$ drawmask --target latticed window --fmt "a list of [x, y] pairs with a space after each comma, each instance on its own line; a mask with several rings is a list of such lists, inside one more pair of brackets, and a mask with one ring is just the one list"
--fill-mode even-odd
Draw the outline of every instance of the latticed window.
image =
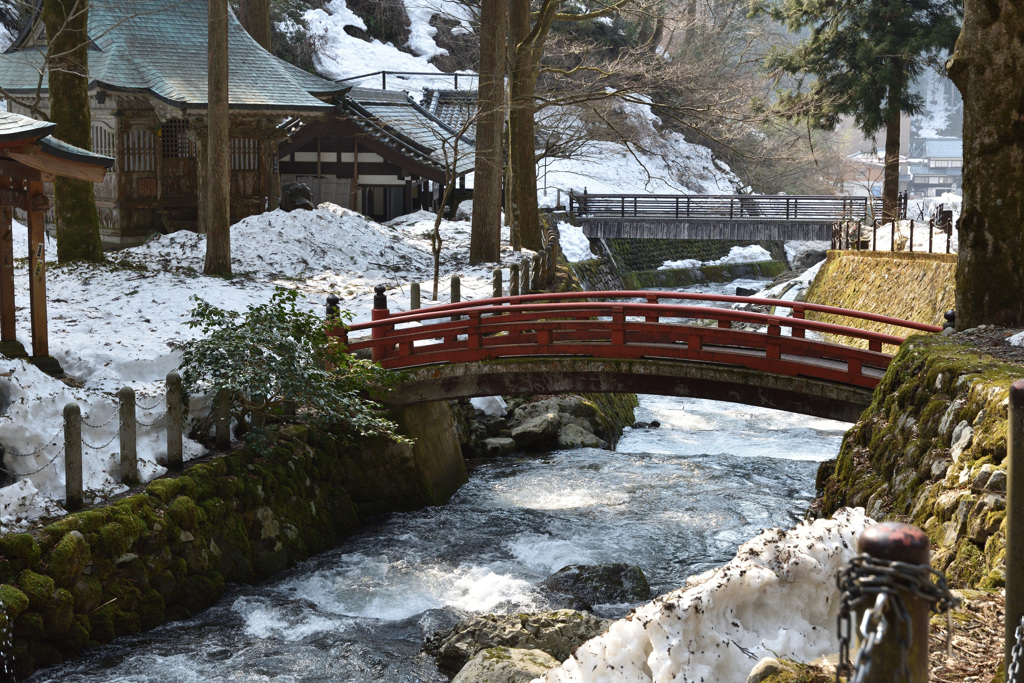
[[190, 123], [183, 119], [174, 119], [163, 123], [160, 129], [162, 158], [193, 158], [197, 155], [194, 141], [189, 136]]
[[106, 126], [98, 125], [92, 126], [92, 151], [97, 154], [114, 157], [116, 152], [115, 138], [114, 133], [109, 130]]
[[231, 138], [230, 142], [231, 162], [231, 170], [246, 171], [258, 170], [259, 166], [259, 149], [258, 140], [250, 138]]
[[150, 172], [155, 171], [155, 137], [152, 131], [144, 128], [136, 128], [124, 134], [124, 167], [127, 172]]

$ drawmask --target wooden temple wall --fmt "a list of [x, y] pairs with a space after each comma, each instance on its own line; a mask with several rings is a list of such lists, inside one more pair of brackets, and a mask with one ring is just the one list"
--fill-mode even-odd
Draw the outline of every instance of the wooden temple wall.
[[[119, 97], [107, 94], [100, 103], [94, 96], [91, 101], [92, 151], [113, 157], [116, 163], [95, 190], [104, 248], [120, 248], [141, 244], [152, 234], [198, 229], [197, 147], [193, 123], [185, 119], [160, 120], [150, 99], [141, 97]], [[265, 210], [267, 198], [265, 174], [255, 124], [232, 125], [231, 156], [231, 223]], [[54, 226], [52, 210], [48, 215], [49, 228]], [[32, 115], [13, 106], [12, 111]], [[48, 185], [47, 193], [52, 197], [52, 186]]]

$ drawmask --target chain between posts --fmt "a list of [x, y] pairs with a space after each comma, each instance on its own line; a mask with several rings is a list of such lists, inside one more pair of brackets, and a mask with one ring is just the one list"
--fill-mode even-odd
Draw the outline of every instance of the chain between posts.
[[1005, 679], [1007, 683], [1024, 683], [1019, 677], [1022, 664], [1024, 664], [1024, 616], [1016, 628], [1015, 635], [1015, 642], [1012, 648], [1010, 660], [1007, 667]]
[[[852, 635], [852, 619], [856, 609], [874, 598], [873, 608], [865, 610], [859, 631], [865, 641], [857, 655], [850, 683], [857, 683], [864, 680], [872, 665], [872, 650], [892, 631], [909, 634], [910, 616], [899, 591], [905, 591], [927, 602], [933, 612], [946, 612], [948, 624], [951, 620], [950, 611], [961, 602], [949, 590], [943, 573], [928, 566], [876, 558], [863, 554], [855, 557], [836, 577], [841, 596], [838, 624], [840, 662], [836, 672], [836, 682], [840, 682], [840, 674], [851, 665], [849, 651]], [[910, 681], [907, 657], [910, 635], [905, 635], [899, 640], [900, 666], [893, 671], [893, 681]], [[949, 647], [952, 629], [947, 627], [947, 648]]]

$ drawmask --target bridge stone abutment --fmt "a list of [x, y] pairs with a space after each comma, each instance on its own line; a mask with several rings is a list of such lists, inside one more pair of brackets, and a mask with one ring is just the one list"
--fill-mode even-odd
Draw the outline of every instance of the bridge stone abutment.
[[400, 406], [447, 399], [468, 398], [477, 396], [576, 393], [639, 393], [712, 399], [778, 409], [853, 423], [870, 403], [873, 391], [809, 378], [780, 375], [738, 367], [679, 361], [600, 359], [573, 357], [498, 360], [474, 363], [436, 365], [406, 370], [404, 381], [389, 393], [376, 398], [386, 405]]

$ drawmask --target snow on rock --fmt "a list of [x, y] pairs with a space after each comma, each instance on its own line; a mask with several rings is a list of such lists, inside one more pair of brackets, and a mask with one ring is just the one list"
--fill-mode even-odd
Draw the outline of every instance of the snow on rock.
[[[784, 243], [784, 248], [788, 264], [794, 269], [800, 269], [810, 266], [819, 261], [823, 260], [825, 254], [832, 244], [827, 240], [791, 240]], [[809, 259], [815, 259], [809, 263]]]
[[470, 399], [470, 404], [477, 410], [482, 412], [485, 416], [492, 417], [504, 417], [507, 413], [507, 405], [501, 396], [492, 396], [488, 397], [478, 397]]
[[591, 248], [590, 240], [584, 234], [582, 228], [567, 222], [559, 222], [557, 227], [559, 232], [559, 245], [567, 261], [573, 263], [598, 258]]
[[1007, 338], [1006, 341], [1010, 345], [1019, 347], [1024, 345], [1024, 330]]
[[835, 627], [839, 604], [835, 575], [855, 553], [855, 538], [872, 522], [861, 508], [840, 510], [833, 519], [802, 523], [791, 530], [769, 529], [740, 547], [735, 558], [724, 566], [689, 579], [686, 587], [659, 597], [615, 623], [604, 634], [583, 644], [568, 661], [532, 683], [616, 683], [620, 682], [683, 683], [732, 683], [745, 680], [755, 662], [767, 655], [807, 661], [836, 650]]
[[747, 246], [735, 246], [731, 247], [729, 254], [718, 259], [703, 262], [696, 259], [686, 259], [674, 261], [665, 261], [658, 270], [693, 268], [705, 265], [719, 265], [762, 262], [772, 260], [771, 254], [765, 249], [757, 244]]
[[[367, 41], [349, 35], [344, 29], [348, 26], [366, 30], [364, 21], [348, 8], [345, 0], [329, 0], [322, 9], [310, 9], [302, 16], [308, 27], [308, 33], [321, 39], [314, 57], [314, 65], [321, 74], [329, 79], [336, 80], [383, 70], [395, 71], [443, 73], [428, 61], [429, 57], [438, 54], [436, 43], [431, 50], [428, 42], [433, 43], [432, 35], [421, 28], [421, 14], [417, 13], [416, 35], [410, 39], [417, 41], [414, 50], [421, 49], [425, 51], [419, 57], [399, 51], [396, 46], [375, 40]], [[410, 80], [408, 85], [414, 89], [429, 84], [436, 79], [424, 79], [422, 83]], [[369, 87], [379, 87], [379, 78], [375, 81], [355, 83]], [[393, 87], [394, 80], [390, 79], [389, 87]]]

